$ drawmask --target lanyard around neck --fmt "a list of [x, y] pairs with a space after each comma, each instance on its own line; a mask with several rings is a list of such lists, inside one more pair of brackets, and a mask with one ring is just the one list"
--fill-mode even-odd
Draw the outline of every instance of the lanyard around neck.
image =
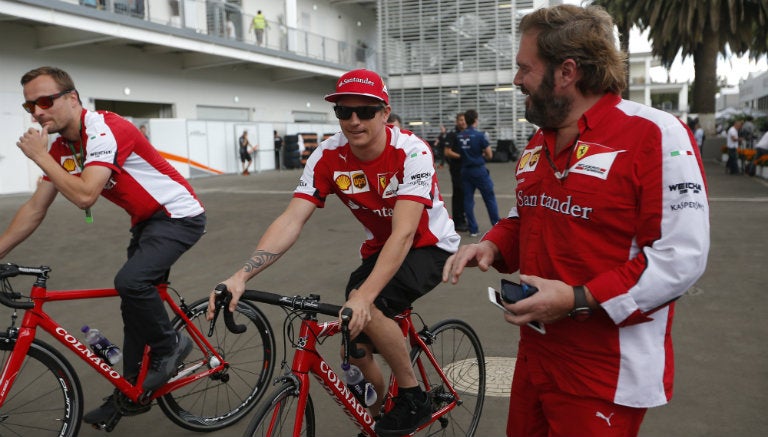
[[553, 171], [555, 177], [563, 184], [568, 175], [570, 170], [570, 164], [573, 152], [579, 140], [580, 134], [577, 135], [573, 143], [571, 144], [569, 153], [564, 170], [560, 172], [554, 162], [546, 145], [544, 146], [544, 150], [545, 156], [549, 164]]
[[[75, 151], [73, 143], [67, 140], [66, 139], [66, 143], [71, 153], [72, 153], [73, 159], [80, 170], [81, 175], [84, 169], [84, 148], [81, 141], [80, 153], [80, 157], [78, 160], [78, 156]], [[93, 223], [93, 218], [92, 213], [90, 207], [85, 209], [85, 219], [86, 223]]]

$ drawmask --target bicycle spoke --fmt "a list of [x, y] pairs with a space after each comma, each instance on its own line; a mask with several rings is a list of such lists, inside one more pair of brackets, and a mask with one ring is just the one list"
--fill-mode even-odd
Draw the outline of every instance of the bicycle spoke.
[[[274, 341], [271, 328], [265, 316], [252, 304], [245, 302], [240, 302], [234, 315], [237, 323], [246, 325], [247, 329], [244, 334], [231, 334], [221, 322], [216, 325], [212, 337], [205, 337], [228, 365], [222, 371], [179, 388], [157, 400], [166, 415], [177, 424], [187, 429], [206, 432], [219, 429], [232, 425], [247, 415], [256, 405], [270, 379], [274, 364]], [[190, 306], [190, 320], [202, 333], [208, 333], [209, 325], [205, 318], [208, 303], [206, 299], [201, 299]], [[202, 361], [206, 363], [209, 358], [199, 349], [194, 348], [192, 362]], [[188, 329], [178, 317], [174, 322], [175, 329]], [[204, 365], [199, 370], [207, 370], [208, 366]]]
[[[31, 346], [14, 384], [0, 412], [0, 436], [47, 436], [70, 437], [76, 436], [79, 430], [82, 411], [83, 399], [79, 381], [74, 371], [57, 350], [36, 339]], [[0, 334], [0, 348], [3, 352], [0, 356], [0, 363], [4, 363], [9, 357], [15, 343], [5, 339], [4, 335]]]

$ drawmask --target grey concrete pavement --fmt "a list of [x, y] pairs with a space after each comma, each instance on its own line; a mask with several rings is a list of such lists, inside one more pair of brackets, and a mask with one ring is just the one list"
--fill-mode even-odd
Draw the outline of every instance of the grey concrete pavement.
[[[719, 152], [712, 147], [704, 153], [711, 203], [712, 245], [707, 273], [678, 303], [673, 335], [676, 347], [676, 392], [671, 404], [650, 411], [640, 431], [643, 437], [680, 437], [761, 436], [768, 430], [768, 345], [768, 324], [762, 320], [768, 309], [765, 268], [768, 252], [765, 230], [768, 213], [768, 183], [744, 176], [727, 176], [718, 161]], [[299, 171], [270, 171], [248, 176], [225, 175], [191, 181], [208, 210], [208, 234], [176, 264], [171, 276], [172, 284], [189, 301], [206, 296], [213, 286], [240, 266], [272, 219], [285, 207], [299, 175]], [[112, 277], [124, 260], [130, 222], [126, 214], [102, 198], [93, 209], [94, 223], [85, 224], [82, 212], [62, 198], [56, 201], [38, 231], [3, 261], [33, 265], [45, 264], [54, 268], [48, 286], [55, 289], [112, 287]], [[301, 239], [280, 261], [250, 283], [250, 287], [288, 294], [320, 293], [327, 302], [341, 303], [348, 272], [358, 264], [357, 248], [364, 235], [361, 227], [337, 200], [331, 199], [325, 209], [317, 211], [303, 232]], [[456, 317], [468, 321], [480, 335], [487, 357], [515, 357], [519, 329], [504, 322], [498, 311], [486, 301], [485, 287], [498, 284], [500, 274], [471, 269], [458, 286], [442, 285], [417, 303], [416, 310], [430, 322]], [[93, 302], [49, 305], [48, 310], [72, 331], [85, 324], [97, 327], [113, 340], [120, 343], [122, 330], [117, 301], [102, 300]], [[148, 414], [124, 418], [112, 434], [173, 437], [191, 435], [168, 420], [156, 406]], [[322, 390], [313, 390], [320, 436], [356, 435], [356, 429]], [[503, 436], [508, 405], [505, 396], [488, 396], [477, 436]], [[509, 210], [514, 200], [513, 163], [489, 164], [502, 214]], [[84, 386], [87, 410], [96, 406], [112, 388], [67, 351], [66, 356], [74, 363]], [[26, 196], [0, 196], [0, 227], [5, 228]], [[282, 351], [281, 310], [265, 308], [276, 331], [278, 347]], [[476, 212], [483, 232], [490, 224], [479, 197]], [[240, 435], [247, 421], [209, 436]], [[439, 172], [443, 192], [451, 192], [447, 168]], [[323, 348], [330, 358], [337, 354], [338, 343], [330, 340]], [[8, 324], [10, 309], [0, 308], [0, 324]], [[84, 426], [80, 436], [96, 436], [102, 433]], [[493, 380], [503, 387], [512, 377], [501, 374]], [[462, 233], [463, 242], [474, 240]]]

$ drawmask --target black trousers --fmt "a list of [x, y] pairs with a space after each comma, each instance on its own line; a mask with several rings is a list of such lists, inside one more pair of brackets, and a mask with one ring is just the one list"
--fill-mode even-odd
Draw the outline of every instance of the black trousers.
[[128, 377], [138, 375], [144, 346], [149, 345], [154, 356], [163, 356], [171, 352], [176, 343], [176, 337], [164, 304], [160, 297], [155, 285], [166, 280], [171, 267], [181, 256], [187, 250], [198, 241], [205, 231], [206, 218], [204, 213], [192, 218], [168, 218], [163, 211], [157, 213], [149, 219], [136, 225], [131, 229], [132, 237], [127, 250], [128, 259], [116, 276], [114, 282], [121, 299], [121, 309], [124, 325], [124, 375]]
[[451, 209], [452, 213], [452, 218], [456, 226], [466, 226], [467, 223], [465, 215], [463, 182], [461, 176], [461, 160], [453, 160], [449, 158], [449, 169], [451, 177], [452, 187]]

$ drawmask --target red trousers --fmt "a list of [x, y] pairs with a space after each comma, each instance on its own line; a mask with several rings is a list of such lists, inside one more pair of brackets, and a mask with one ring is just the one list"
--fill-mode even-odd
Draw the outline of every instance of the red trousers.
[[581, 397], [560, 391], [549, 375], [544, 371], [536, 358], [529, 355], [518, 357], [513, 378], [507, 427], [507, 437], [636, 437], [647, 409], [622, 406], [605, 400], [589, 397]]

